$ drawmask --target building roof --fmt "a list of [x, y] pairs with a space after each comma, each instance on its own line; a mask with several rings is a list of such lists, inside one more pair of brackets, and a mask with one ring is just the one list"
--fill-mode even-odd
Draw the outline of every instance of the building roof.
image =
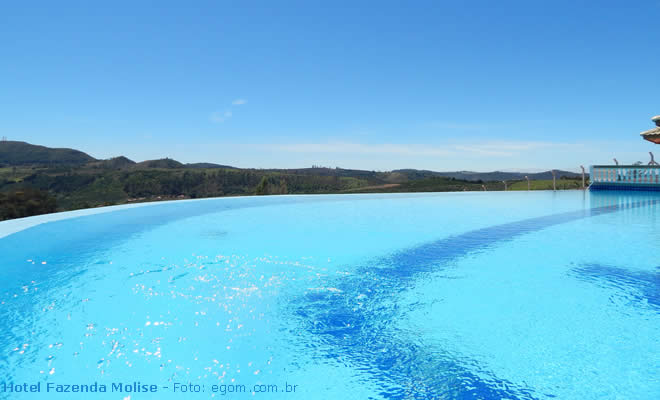
[[641, 136], [656, 136], [656, 135], [660, 136], [660, 127], [656, 127], [656, 128], [651, 129], [640, 133]]
[[646, 131], [641, 132], [640, 135], [644, 137], [645, 139], [651, 137], [655, 137], [653, 138], [657, 140], [656, 136], [660, 137], [660, 115], [655, 116], [650, 119], [658, 126], [654, 128]]

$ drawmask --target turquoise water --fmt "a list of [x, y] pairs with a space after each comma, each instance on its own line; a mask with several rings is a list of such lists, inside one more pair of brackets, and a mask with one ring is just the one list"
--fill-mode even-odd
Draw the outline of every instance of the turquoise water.
[[[660, 399], [660, 194], [569, 191], [369, 195], [288, 196], [219, 199], [166, 203], [50, 222], [0, 238], [0, 385], [41, 384], [37, 393], [0, 392], [0, 398], [199, 399], [212, 398], [393, 399]], [[108, 385], [105, 393], [46, 393], [47, 385], [93, 385]], [[135, 381], [157, 387], [157, 393], [125, 391]], [[192, 383], [204, 393], [181, 392], [181, 386]], [[123, 383], [123, 392], [113, 391], [112, 384]]]

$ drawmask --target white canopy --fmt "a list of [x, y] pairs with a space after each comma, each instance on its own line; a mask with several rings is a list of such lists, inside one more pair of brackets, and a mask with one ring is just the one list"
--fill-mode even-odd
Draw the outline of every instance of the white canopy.
[[660, 126], [660, 115], [659, 115], [652, 117], [651, 120], [658, 126]]
[[640, 133], [641, 136], [651, 136], [660, 135], [660, 127], [656, 127], [656, 128], [651, 129]]

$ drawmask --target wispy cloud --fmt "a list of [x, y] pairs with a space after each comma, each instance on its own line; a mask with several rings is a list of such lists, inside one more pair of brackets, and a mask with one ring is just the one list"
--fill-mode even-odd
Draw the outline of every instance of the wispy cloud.
[[490, 129], [494, 126], [487, 124], [471, 123], [455, 122], [439, 121], [435, 121], [425, 124], [425, 125], [431, 128], [445, 130], [468, 131], [478, 131]]
[[515, 142], [487, 143], [475, 145], [467, 144], [426, 145], [422, 144], [368, 144], [340, 142], [336, 143], [303, 143], [274, 145], [275, 150], [297, 153], [333, 153], [356, 154], [387, 155], [412, 156], [457, 156], [471, 154], [499, 157], [505, 157], [514, 156], [529, 151], [546, 148], [558, 149], [576, 145], [563, 143], [537, 142]]
[[547, 142], [531, 142], [499, 142], [475, 144], [463, 145], [454, 145], [453, 148], [458, 151], [490, 156], [504, 156], [502, 157], [512, 156], [526, 152], [541, 149], [558, 149], [562, 148], [575, 147], [575, 144]]
[[300, 144], [292, 144], [276, 145], [275, 148], [281, 151], [299, 153], [333, 153], [356, 154], [413, 155], [425, 155], [434, 156], [447, 155], [451, 153], [445, 149], [419, 145], [381, 144], [340, 143], [302, 143]]
[[492, 122], [494, 121], [489, 121], [481, 123], [470, 121], [431, 121], [423, 124], [423, 126], [430, 128], [437, 129], [441, 131], [458, 132], [469, 132], [473, 133], [484, 132], [490, 132], [495, 130], [510, 129], [516, 129], [527, 128], [531, 126], [543, 124], [548, 122], [547, 120], [535, 119], [523, 119], [525, 120], [504, 121]]
[[[232, 117], [233, 113], [232, 113], [231, 109], [228, 109], [224, 111], [218, 111], [211, 113], [210, 120], [215, 123], [221, 123], [225, 122]], [[247, 100], [240, 98], [232, 101], [230, 108], [247, 104]]]
[[213, 112], [210, 117], [210, 121], [217, 123], [221, 123], [226, 121], [232, 117], [232, 112], [230, 111], [226, 111], [222, 112]]

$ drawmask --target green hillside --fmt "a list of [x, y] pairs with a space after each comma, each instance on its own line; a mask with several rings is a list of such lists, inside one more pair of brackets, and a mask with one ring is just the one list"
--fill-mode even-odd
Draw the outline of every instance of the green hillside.
[[165, 159], [149, 160], [138, 163], [134, 166], [136, 169], [145, 168], [175, 169], [184, 168], [184, 164], [172, 159], [166, 158]]
[[40, 146], [18, 141], [0, 141], [0, 166], [15, 166], [38, 165], [80, 165], [95, 161], [94, 158], [78, 150], [62, 148], [51, 148]]
[[[0, 142], [0, 177], [0, 220], [49, 212], [146, 201], [227, 196], [294, 194], [351, 193], [422, 192], [504, 190], [504, 184], [499, 180], [478, 180], [474, 177], [510, 176], [521, 177], [518, 173], [487, 173], [479, 174], [468, 172], [443, 173], [407, 169], [387, 172], [318, 167], [295, 169], [242, 169], [210, 163], [183, 164], [168, 158], [137, 163], [123, 156], [105, 160], [97, 160], [84, 153], [70, 149], [52, 149], [20, 142]], [[580, 187], [580, 179], [558, 179], [558, 189], [575, 189]], [[532, 180], [532, 189], [552, 189], [552, 180]], [[509, 190], [527, 190], [526, 181], [508, 180]], [[530, 178], [547, 176], [549, 173], [529, 174]]]

